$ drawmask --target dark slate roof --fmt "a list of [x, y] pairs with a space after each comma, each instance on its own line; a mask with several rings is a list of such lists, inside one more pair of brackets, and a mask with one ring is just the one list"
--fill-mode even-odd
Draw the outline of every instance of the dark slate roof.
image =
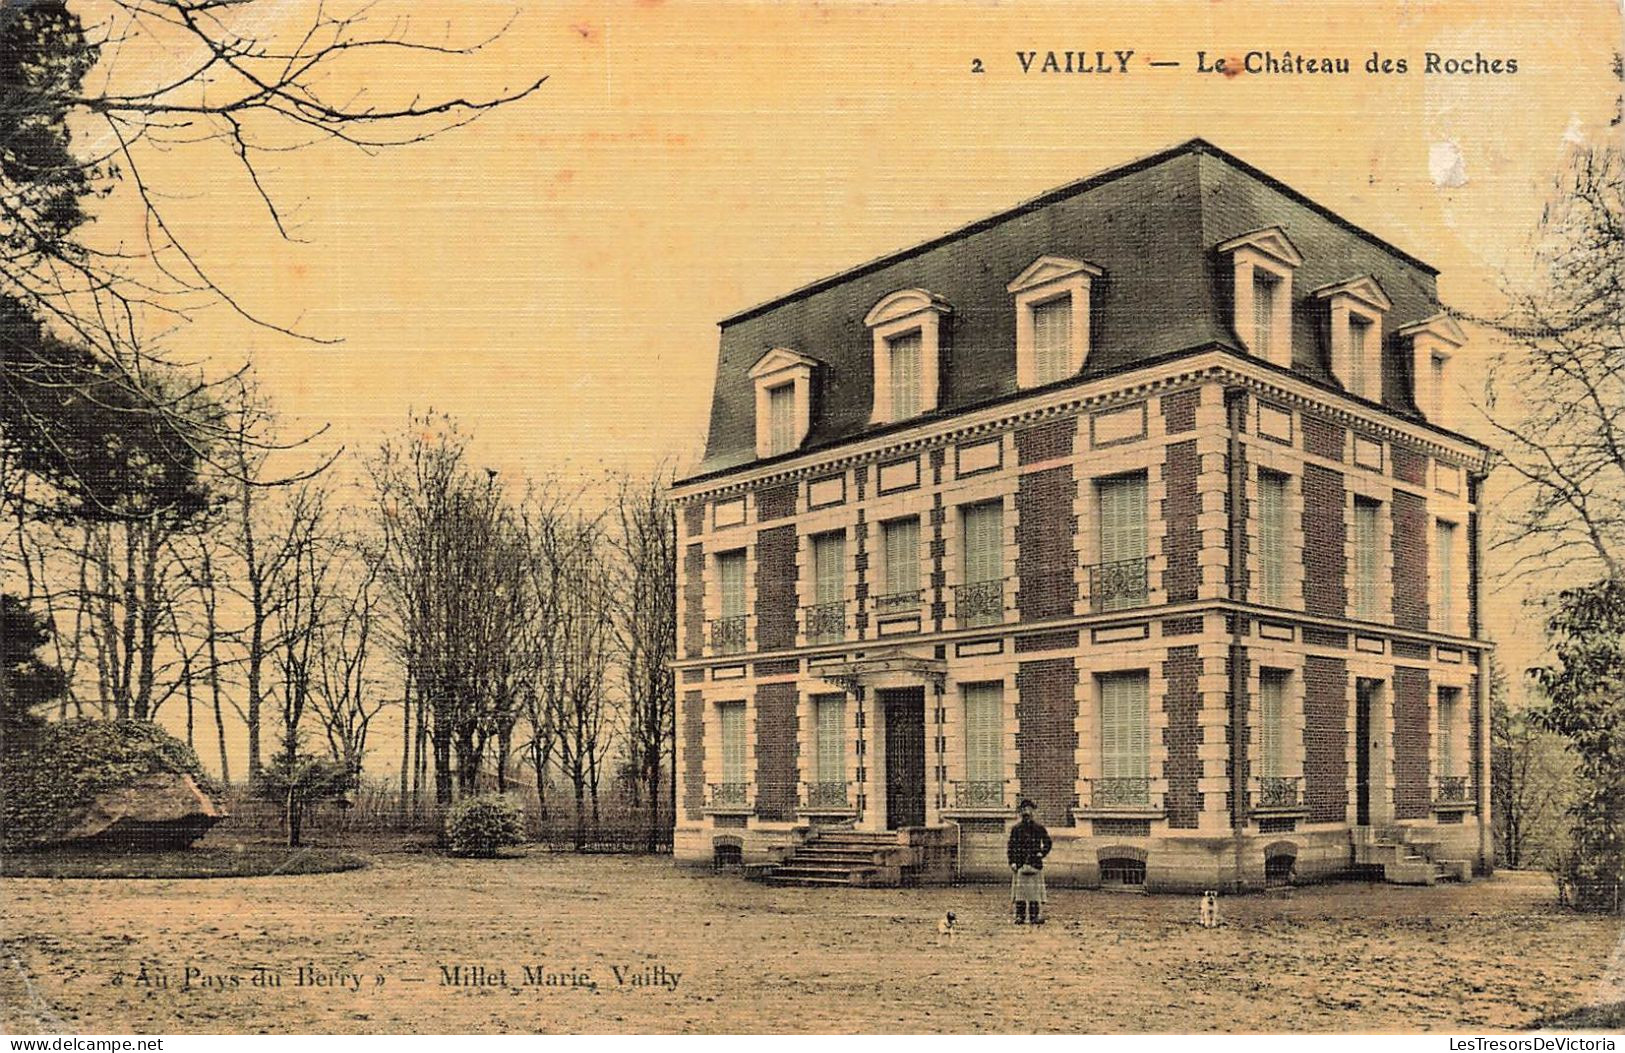
[[867, 424], [872, 407], [871, 336], [862, 319], [880, 299], [899, 289], [919, 287], [944, 298], [954, 308], [945, 329], [940, 416], [1016, 394], [1014, 352], [1015, 306], [1006, 284], [1042, 254], [1082, 259], [1106, 270], [1093, 286], [1091, 349], [1082, 375], [1084, 380], [1189, 352], [1240, 345], [1231, 324], [1229, 263], [1215, 248], [1231, 238], [1269, 226], [1280, 226], [1305, 258], [1293, 279], [1295, 370], [1318, 382], [1335, 386], [1329, 367], [1324, 309], [1311, 299], [1315, 289], [1370, 273], [1394, 302], [1384, 321], [1386, 407], [1409, 418], [1418, 416], [1410, 395], [1408, 358], [1393, 331], [1437, 313], [1435, 270], [1226, 152], [1198, 139], [1063, 187], [976, 223], [825, 279], [723, 320], [707, 450], [699, 476], [754, 462], [754, 386], [746, 372], [767, 350], [783, 346], [826, 362], [816, 373], [812, 428], [802, 450], [829, 446], [879, 430]]

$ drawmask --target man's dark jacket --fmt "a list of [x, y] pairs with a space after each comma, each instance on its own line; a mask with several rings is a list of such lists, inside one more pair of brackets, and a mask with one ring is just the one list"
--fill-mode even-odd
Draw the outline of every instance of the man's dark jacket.
[[1052, 841], [1046, 829], [1032, 818], [1023, 818], [1012, 830], [1009, 838], [1007, 852], [1008, 862], [1014, 866], [1027, 866], [1042, 869], [1044, 857], [1051, 851]]

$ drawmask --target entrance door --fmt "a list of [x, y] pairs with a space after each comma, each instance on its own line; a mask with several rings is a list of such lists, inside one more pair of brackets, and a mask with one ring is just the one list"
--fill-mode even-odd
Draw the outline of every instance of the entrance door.
[[925, 756], [924, 687], [882, 690], [881, 699], [885, 707], [886, 811], [888, 829], [923, 826], [925, 822]]
[[1371, 817], [1371, 713], [1373, 692], [1371, 680], [1359, 679], [1356, 684], [1356, 790], [1357, 824], [1361, 826], [1369, 826]]

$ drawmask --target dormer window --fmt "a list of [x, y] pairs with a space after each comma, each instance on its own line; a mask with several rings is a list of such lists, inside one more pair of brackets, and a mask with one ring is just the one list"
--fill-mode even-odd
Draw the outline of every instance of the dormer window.
[[864, 320], [872, 333], [874, 390], [873, 423], [887, 423], [909, 419], [934, 410], [938, 402], [942, 320], [952, 310], [943, 299], [921, 289], [907, 289], [889, 295], [876, 304]]
[[1334, 376], [1351, 395], [1379, 403], [1383, 396], [1382, 349], [1382, 320], [1393, 305], [1374, 277], [1366, 276], [1316, 290], [1315, 296], [1329, 305], [1331, 365]]
[[810, 428], [812, 374], [818, 360], [785, 348], [770, 350], [747, 373], [756, 385], [756, 449], [758, 457], [769, 457], [794, 451], [804, 442]]
[[1090, 296], [1092, 281], [1105, 273], [1090, 263], [1056, 256], [1040, 256], [1006, 287], [1015, 298], [1016, 316], [1017, 384], [1023, 388], [1053, 383], [1079, 374], [1089, 351]]
[[1452, 362], [1455, 355], [1466, 344], [1465, 334], [1454, 320], [1442, 313], [1396, 331], [1399, 337], [1411, 339], [1414, 401], [1429, 421], [1442, 426], [1447, 417], [1448, 394], [1453, 383]]
[[1233, 277], [1233, 328], [1250, 355], [1289, 369], [1292, 362], [1292, 276], [1304, 260], [1280, 227], [1268, 227], [1219, 244], [1218, 251], [1231, 257]]

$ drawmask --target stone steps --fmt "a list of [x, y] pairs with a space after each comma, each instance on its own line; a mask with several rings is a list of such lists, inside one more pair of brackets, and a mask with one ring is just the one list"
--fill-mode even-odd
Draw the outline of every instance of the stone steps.
[[782, 862], [770, 869], [764, 876], [767, 883], [774, 886], [862, 886], [885, 883], [894, 885], [898, 869], [895, 859], [900, 843], [895, 834], [872, 833], [847, 830], [820, 831], [798, 847]]

